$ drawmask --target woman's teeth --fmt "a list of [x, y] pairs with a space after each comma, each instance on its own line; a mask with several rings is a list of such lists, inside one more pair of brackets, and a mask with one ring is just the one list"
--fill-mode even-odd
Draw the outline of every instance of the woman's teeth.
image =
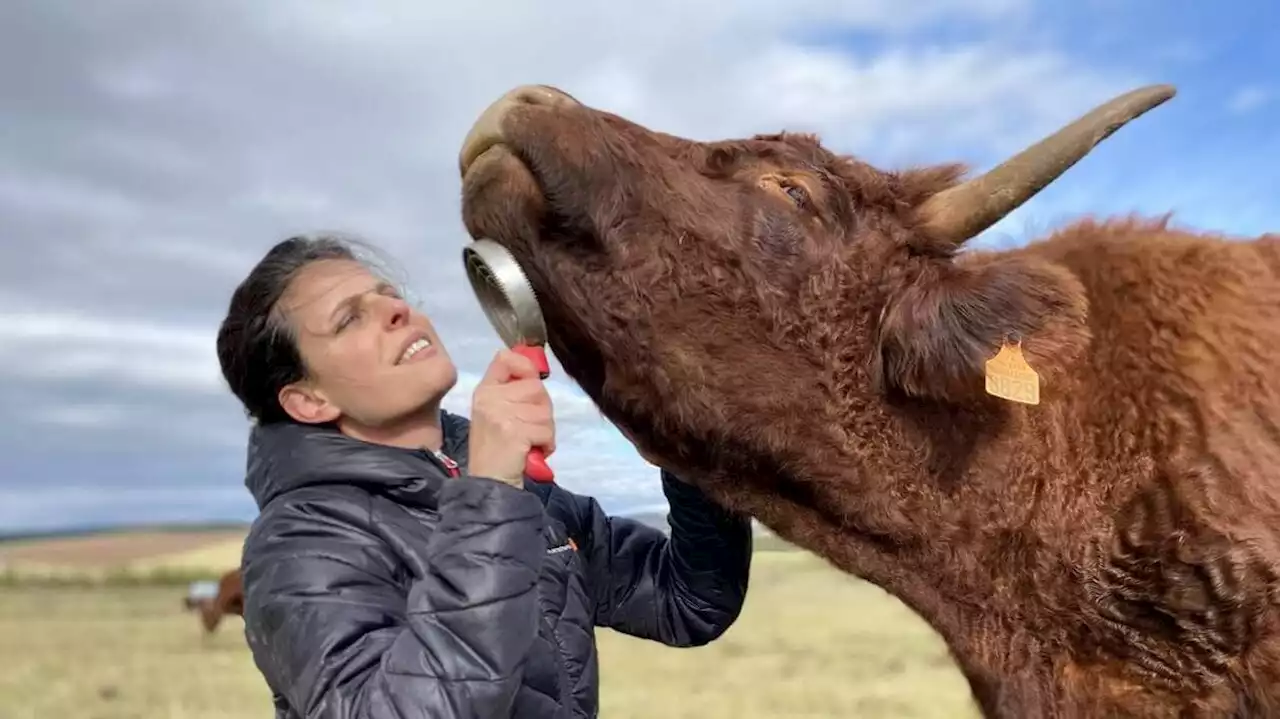
[[431, 346], [431, 342], [425, 338], [416, 341], [407, 348], [400, 360], [401, 363], [406, 362], [418, 352]]

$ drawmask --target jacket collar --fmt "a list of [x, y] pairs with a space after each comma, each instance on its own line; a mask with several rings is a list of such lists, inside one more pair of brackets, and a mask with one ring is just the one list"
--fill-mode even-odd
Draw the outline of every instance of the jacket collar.
[[[299, 488], [334, 484], [363, 486], [370, 491], [392, 495], [403, 501], [434, 510], [440, 486], [448, 477], [430, 452], [369, 443], [346, 436], [331, 427], [282, 422], [268, 425], [255, 425], [251, 430], [248, 443], [245, 484], [260, 509], [280, 495]], [[444, 435], [443, 452], [465, 469], [468, 446], [468, 420], [441, 410], [441, 423]]]

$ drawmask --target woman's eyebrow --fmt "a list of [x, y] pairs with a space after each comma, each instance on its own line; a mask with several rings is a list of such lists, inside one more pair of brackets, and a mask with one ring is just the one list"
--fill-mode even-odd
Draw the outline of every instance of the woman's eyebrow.
[[342, 311], [353, 310], [367, 291], [361, 291], [350, 295], [339, 301], [329, 316], [329, 320], [336, 320]]
[[339, 302], [330, 315], [330, 320], [335, 320], [341, 311], [350, 310], [355, 309], [364, 297], [372, 293], [382, 294], [390, 290], [395, 291], [396, 287], [388, 281], [380, 281], [372, 288], [359, 291], [348, 296]]

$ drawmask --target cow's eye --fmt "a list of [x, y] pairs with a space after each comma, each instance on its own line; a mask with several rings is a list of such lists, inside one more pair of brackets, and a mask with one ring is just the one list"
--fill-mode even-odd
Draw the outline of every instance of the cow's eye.
[[810, 197], [806, 189], [800, 185], [792, 183], [784, 183], [783, 188], [786, 193], [795, 203], [799, 207], [804, 207], [808, 205]]
[[811, 202], [811, 196], [807, 189], [802, 183], [780, 175], [770, 174], [759, 179], [758, 184], [762, 188], [774, 193], [781, 191], [797, 208], [807, 209]]

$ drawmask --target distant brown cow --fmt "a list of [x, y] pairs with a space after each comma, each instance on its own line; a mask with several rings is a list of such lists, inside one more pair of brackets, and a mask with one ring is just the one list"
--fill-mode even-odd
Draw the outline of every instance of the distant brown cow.
[[995, 717], [1280, 717], [1280, 236], [1237, 242], [1169, 227], [1165, 220], [1081, 220], [1028, 247], [1002, 252], [960, 252], [963, 244], [1039, 191], [1118, 127], [1172, 96], [1171, 87], [1145, 88], [1117, 99], [983, 176], [961, 184], [964, 167], [953, 165], [888, 172], [825, 150], [813, 136], [782, 134], [703, 144], [651, 131], [544, 87], [525, 87], [501, 98], [476, 123], [461, 154], [464, 220], [471, 233], [503, 242], [525, 266], [545, 308], [553, 352], [609, 419], [658, 461], [792, 541], [899, 596], [945, 638], [986, 714]]
[[207, 634], [214, 632], [225, 615], [243, 616], [244, 607], [243, 584], [241, 574], [237, 568], [224, 573], [217, 584], [216, 593], [212, 596], [188, 596], [184, 602], [186, 608], [199, 610], [202, 626]]

